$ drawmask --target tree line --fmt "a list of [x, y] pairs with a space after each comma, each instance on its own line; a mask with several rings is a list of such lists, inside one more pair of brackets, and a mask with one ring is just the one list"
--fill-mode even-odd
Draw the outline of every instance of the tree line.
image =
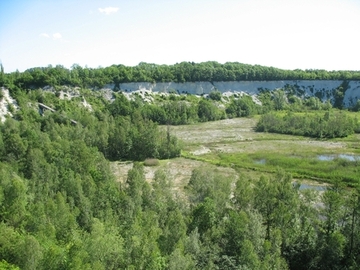
[[339, 138], [346, 137], [360, 131], [360, 126], [358, 120], [349, 116], [344, 112], [334, 112], [326, 111], [323, 115], [319, 114], [302, 114], [304, 113], [297, 114], [292, 112], [288, 112], [283, 116], [272, 112], [262, 115], [255, 128], [256, 131], [263, 132], [269, 132], [312, 137], [319, 138]]
[[118, 88], [120, 83], [135, 82], [177, 82], [182, 83], [186, 82], [207, 81], [211, 82], [216, 81], [262, 81], [285, 80], [360, 80], [360, 71], [345, 71], [307, 70], [287, 70], [257, 65], [251, 65], [235, 62], [228, 62], [223, 64], [213, 61], [199, 63], [189, 62], [183, 62], [172, 65], [160, 65], [141, 62], [136, 66], [114, 65], [107, 67], [89, 68], [74, 64], [69, 70], [61, 65], [31, 68], [23, 72], [18, 72], [4, 73], [4, 68], [2, 67], [0, 75], [0, 86], [26, 88], [34, 88], [43, 87], [48, 85], [53, 86], [65, 85], [74, 86], [96, 88], [100, 88], [108, 84], [113, 84]]
[[261, 112], [262, 110], [261, 106], [255, 103], [251, 97], [246, 95], [241, 96], [229, 97], [226, 101], [222, 100], [221, 93], [217, 91], [212, 91], [208, 97], [196, 97], [193, 95], [177, 95], [173, 94], [167, 95], [154, 95], [154, 102], [144, 102], [140, 96], [135, 95], [133, 100], [129, 100], [122, 92], [116, 93], [114, 102], [108, 105], [108, 109], [111, 115], [115, 116], [119, 115], [124, 116], [130, 115], [137, 110], [143, 118], [161, 125], [181, 125], [192, 124], [200, 122], [213, 121], [229, 118], [251, 116]]

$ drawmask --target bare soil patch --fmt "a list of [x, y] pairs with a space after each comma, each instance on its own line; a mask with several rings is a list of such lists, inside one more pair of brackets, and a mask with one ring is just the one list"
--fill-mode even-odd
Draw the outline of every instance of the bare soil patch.
[[[177, 159], [166, 160], [162, 160], [159, 166], [144, 166], [144, 169], [146, 181], [150, 182], [154, 180], [154, 176], [156, 171], [160, 169], [165, 171], [171, 180], [174, 189], [181, 191], [188, 184], [193, 170], [198, 167], [205, 166], [209, 168], [209, 172], [212, 170], [216, 170], [228, 176], [232, 176], [236, 175], [236, 171], [232, 168], [220, 167], [215, 166], [201, 161], [191, 160], [183, 158], [175, 158]], [[133, 162], [111, 162], [110, 165], [113, 172], [115, 176], [117, 181], [124, 183], [126, 180], [128, 172], [133, 166]]]

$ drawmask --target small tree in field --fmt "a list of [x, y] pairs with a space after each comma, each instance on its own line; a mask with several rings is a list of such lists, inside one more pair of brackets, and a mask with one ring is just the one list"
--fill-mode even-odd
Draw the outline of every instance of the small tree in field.
[[286, 95], [284, 91], [280, 89], [279, 89], [273, 92], [273, 98], [274, 106], [276, 110], [281, 110], [285, 108], [287, 101]]

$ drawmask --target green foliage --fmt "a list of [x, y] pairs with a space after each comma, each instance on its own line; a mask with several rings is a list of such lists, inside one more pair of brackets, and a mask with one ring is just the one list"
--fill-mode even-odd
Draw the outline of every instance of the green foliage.
[[177, 249], [170, 255], [169, 260], [168, 269], [171, 270], [187, 270], [196, 269], [196, 268], [192, 259], [190, 255], [183, 255], [180, 249]]
[[287, 99], [284, 91], [279, 89], [280, 90], [276, 90], [271, 94], [273, 94], [273, 98], [274, 106], [275, 110], [281, 110], [285, 109], [285, 108], [287, 104]]
[[289, 112], [284, 116], [272, 112], [262, 115], [256, 127], [256, 131], [265, 132], [281, 133], [286, 134], [299, 135], [320, 138], [337, 138], [345, 137], [354, 133], [357, 127], [355, 121], [345, 113], [341, 112], [331, 112], [327, 111], [323, 116], [316, 114], [296, 114]]
[[5, 166], [1, 166], [2, 175], [0, 179], [2, 197], [1, 208], [1, 220], [17, 228], [21, 228], [24, 224], [24, 221], [27, 213], [26, 208], [28, 203], [28, 199], [26, 182], [22, 180], [19, 176], [15, 175], [11, 175], [9, 168]]
[[306, 100], [305, 105], [311, 109], [314, 110], [320, 110], [322, 108], [322, 104], [320, 100], [316, 97], [310, 97], [310, 98]]
[[224, 177], [218, 172], [213, 170], [210, 174], [207, 167], [201, 168], [201, 167], [193, 170], [187, 188], [190, 202], [195, 205], [203, 202], [207, 198], [214, 200], [216, 204], [218, 212], [221, 212], [225, 207], [227, 201], [231, 193], [231, 181], [234, 179]]
[[296, 201], [297, 196], [296, 186], [294, 187], [291, 182], [291, 176], [283, 171], [278, 171], [275, 176], [275, 179], [269, 179], [262, 176], [256, 184], [254, 192], [255, 198], [254, 207], [263, 215], [266, 226], [266, 239], [270, 240], [272, 236], [272, 231], [273, 227], [280, 228], [281, 232], [286, 234], [286, 230], [291, 223], [293, 216], [296, 212], [294, 210], [298, 204]]
[[232, 200], [235, 207], [239, 210], [245, 210], [249, 208], [253, 203], [253, 188], [252, 188], [250, 180], [241, 178], [236, 183], [233, 200]]
[[11, 264], [10, 264], [4, 260], [3, 260], [1, 261], [0, 262], [0, 269], [7, 270], [20, 270], [20, 268]]
[[[122, 253], [118, 253], [120, 243], [107, 229], [106, 234], [115, 241], [112, 249], [116, 254], [106, 252], [107, 258], [101, 257], [98, 261], [88, 262], [88, 252], [94, 260], [97, 258], [95, 250], [89, 249], [85, 251], [83, 233], [87, 230], [91, 231], [94, 222], [93, 218], [107, 219], [111, 224], [111, 218], [116, 211], [114, 206], [118, 204], [121, 197], [110, 173], [108, 165], [102, 154], [95, 148], [87, 144], [83, 138], [89, 131], [88, 129], [55, 122], [52, 114], [48, 114], [42, 118], [34, 117], [29, 110], [24, 107], [21, 121], [10, 119], [0, 126], [1, 136], [1, 141], [6, 143], [1, 150], [0, 177], [0, 224], [6, 227], [0, 230], [12, 237], [11, 244], [7, 242], [2, 242], [2, 249], [0, 258], [11, 264], [16, 265], [24, 269], [42, 269], [69, 268], [88, 264], [95, 268], [104, 263], [106, 269], [119, 269], [122, 262], [118, 263], [117, 257], [122, 257]], [[1, 241], [5, 241], [5, 237], [0, 236]], [[107, 238], [106, 245], [111, 242]]]
[[[263, 165], [254, 165], [254, 161], [263, 158], [275, 174], [247, 179], [242, 174], [231, 176], [222, 169], [196, 168], [192, 172], [184, 193], [165, 170], [156, 171], [153, 182], [146, 179], [143, 164], [137, 161], [128, 172], [125, 182], [117, 183], [110, 169], [108, 160], [143, 160], [145, 165], [162, 164], [158, 159], [180, 156], [181, 145], [168, 126], [159, 128], [158, 124], [186, 124], [225, 118], [225, 110], [229, 117], [247, 116], [273, 109], [295, 108], [324, 109], [317, 98], [306, 100], [304, 104], [290, 98], [284, 89], [274, 93], [262, 93], [261, 98], [264, 106], [260, 109], [249, 96], [231, 99], [226, 108], [221, 107], [218, 100], [173, 95], [158, 103], [146, 104], [138, 98], [130, 101], [120, 92], [112, 104], [88, 90], [81, 89], [82, 98], [65, 101], [40, 90], [25, 91], [21, 87], [40, 87], [44, 85], [92, 85], [99, 89], [103, 84], [137, 80], [162, 81], [172, 80], [187, 81], [221, 79], [254, 79], [260, 74], [270, 79], [279, 76], [279, 70], [239, 65], [235, 63], [219, 64], [213, 61], [203, 64], [181, 63], [171, 67], [142, 63], [136, 67], [112, 66], [108, 68], [90, 69], [74, 65], [70, 71], [60, 66], [32, 69], [23, 73], [5, 74], [6, 79], [21, 108], [13, 117], [0, 124], [0, 269], [7, 269], [346, 269], [359, 269], [360, 223], [360, 199], [358, 187], [351, 190], [343, 189], [332, 179], [335, 184], [320, 196], [299, 189], [287, 171], [306, 173], [315, 170], [318, 177], [328, 177], [334, 169], [342, 168], [341, 175], [333, 175], [341, 180], [345, 177], [354, 184], [358, 181], [357, 163], [336, 159], [324, 165], [320, 160], [275, 155], [271, 153], [221, 155], [218, 164], [233, 164], [236, 170], [242, 164], [257, 169]], [[320, 113], [269, 113], [262, 116], [259, 126], [265, 131], [275, 130], [293, 134], [306, 130], [303, 135], [324, 137], [345, 136], [352, 132], [357, 123], [343, 112], [331, 110]], [[58, 110], [39, 115], [37, 102], [42, 102]], [[79, 105], [83, 98], [92, 102], [93, 113]], [[305, 76], [320, 77], [322, 73], [307, 71]], [[76, 119], [78, 125], [72, 125], [69, 119]], [[274, 170], [278, 166], [284, 167], [286, 171]]]
[[351, 108], [353, 110], [351, 111], [359, 112], [360, 110], [360, 100], [357, 100], [356, 104]]
[[209, 98], [212, 100], [216, 101], [220, 101], [222, 96], [222, 95], [220, 91], [211, 91], [209, 94]]
[[223, 119], [225, 118], [225, 112], [221, 110], [214, 104], [207, 100], [203, 99], [202, 98], [199, 102], [198, 107], [198, 114], [199, 120], [203, 122], [208, 121], [213, 121]]
[[92, 255], [88, 257], [89, 263], [93, 268], [97, 265], [101, 265], [105, 269], [118, 269], [122, 267], [124, 262], [123, 261], [124, 253], [123, 240], [119, 233], [118, 228], [113, 227], [111, 224], [106, 225], [101, 222], [97, 219], [94, 219], [92, 225], [90, 233], [86, 235], [84, 242], [85, 248], [88, 254]]
[[236, 99], [236, 98], [232, 99], [226, 109], [226, 113], [228, 117], [232, 118], [233, 117], [244, 117], [251, 116], [260, 112], [260, 108], [261, 108], [259, 105], [255, 104], [251, 97], [247, 95], [244, 95], [240, 98]]
[[345, 93], [349, 86], [349, 82], [345, 80], [344, 80], [342, 84], [336, 89], [334, 91], [334, 99], [335, 99], [334, 103], [334, 107], [337, 108], [342, 109], [343, 107], [343, 102], [345, 95]]
[[214, 226], [216, 221], [215, 206], [214, 201], [208, 197], [206, 197], [203, 202], [198, 204], [193, 211], [192, 216], [192, 221], [190, 225], [190, 230], [194, 230], [196, 227], [201, 235], [205, 233]]
[[193, 103], [190, 103], [185, 101], [179, 100], [181, 101], [171, 101], [163, 103], [160, 108], [163, 109], [164, 113], [164, 122], [158, 122], [161, 124], [171, 124], [176, 125], [185, 124], [189, 124], [193, 123], [198, 122], [197, 101]]
[[[172, 65], [159, 65], [141, 62], [137, 66], [129, 67], [122, 65], [114, 65], [103, 68], [84, 68], [74, 63], [70, 70], [60, 65], [32, 68], [21, 73], [17, 71], [9, 74], [4, 73], [3, 68], [0, 74], [0, 86], [5, 85], [11, 89], [20, 88], [30, 88], [34, 89], [48, 85], [52, 86], [67, 85], [83, 87], [89, 87], [98, 89], [107, 84], [113, 84], [115, 89], [119, 90], [119, 83], [136, 82], [177, 82], [181, 83], [185, 82], [206, 81], [247, 81], [292, 80], [360, 80], [360, 73], [357, 71], [336, 71], [314, 70], [285, 70], [257, 65], [249, 65], [236, 62], [229, 62], [222, 64], [212, 61], [199, 63], [189, 62], [183, 62]], [[336, 104], [342, 105], [343, 91], [344, 88], [336, 90], [337, 101]]]
[[109, 104], [108, 108], [111, 115], [115, 117], [118, 116], [128, 116], [132, 114], [133, 109], [130, 102], [125, 96], [125, 95], [121, 93], [117, 95], [116, 96], [115, 101], [110, 104]]

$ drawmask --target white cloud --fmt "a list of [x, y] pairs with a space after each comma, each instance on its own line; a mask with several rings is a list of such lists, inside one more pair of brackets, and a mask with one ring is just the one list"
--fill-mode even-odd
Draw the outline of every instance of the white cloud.
[[108, 15], [112, 13], [116, 13], [119, 9], [118, 7], [108, 7], [104, 8], [98, 8], [99, 12]]
[[56, 40], [63, 38], [61, 37], [63, 36], [59, 33], [54, 33], [53, 35], [53, 39]]
[[41, 33], [40, 36], [42, 37], [49, 38], [50, 36], [46, 33]]

